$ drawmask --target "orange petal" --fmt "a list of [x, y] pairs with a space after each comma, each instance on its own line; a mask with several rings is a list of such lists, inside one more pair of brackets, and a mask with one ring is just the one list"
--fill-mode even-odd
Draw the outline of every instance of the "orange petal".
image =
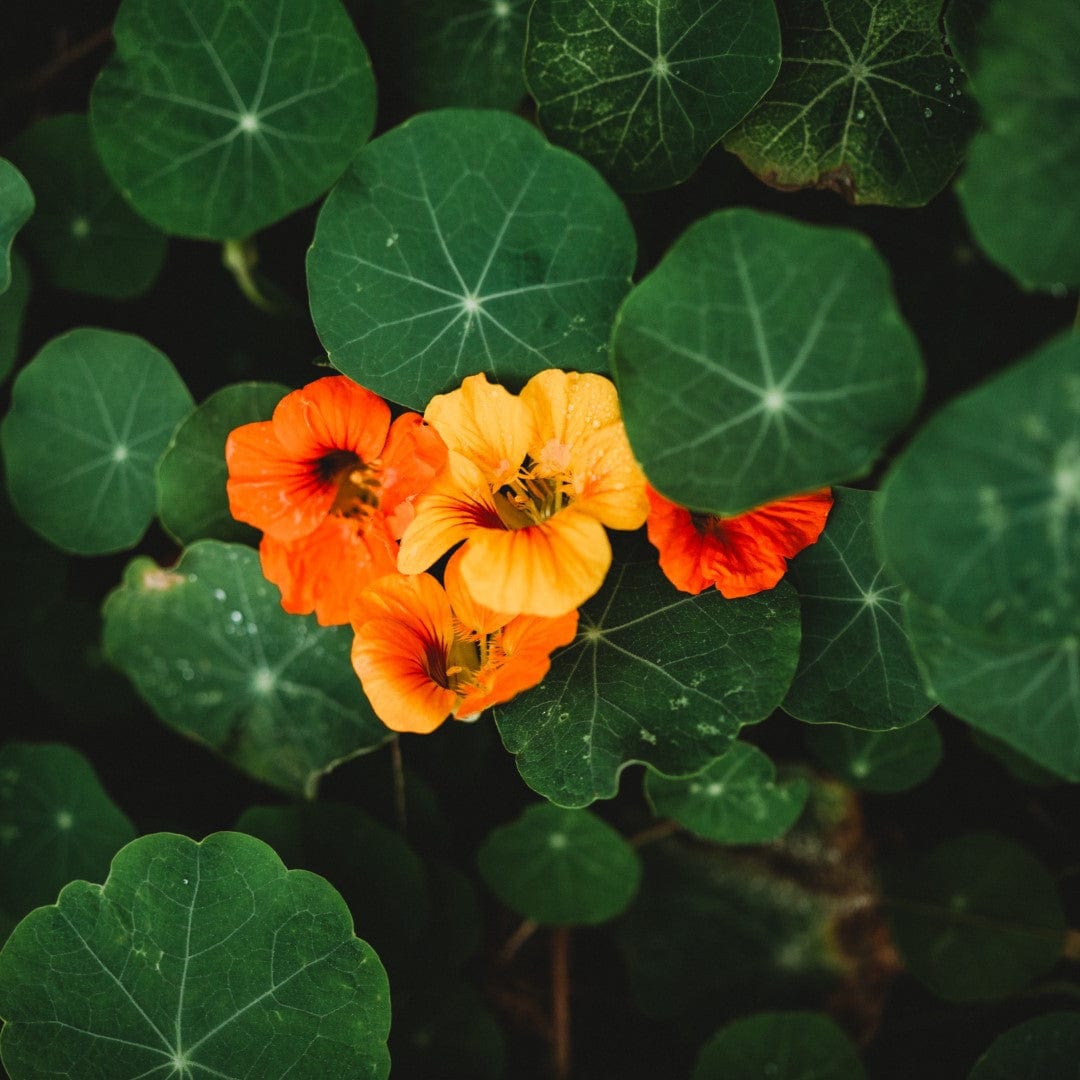
[[611, 561], [611, 549], [603, 526], [594, 518], [570, 506], [545, 522], [510, 531], [474, 530], [469, 537], [461, 564], [461, 577], [466, 587], [478, 603], [493, 610], [557, 617], [575, 609], [599, 589]]
[[247, 424], [233, 430], [227, 438], [224, 454], [230, 475], [226, 486], [231, 512], [235, 518], [286, 540], [294, 540], [313, 532], [327, 515], [335, 499], [336, 485], [321, 478], [314, 462], [310, 458], [296, 459], [280, 442], [270, 421]]
[[501, 386], [488, 383], [484, 373], [466, 377], [458, 390], [433, 398], [425, 412], [425, 418], [437, 431], [450, 451], [457, 452], [477, 465], [490, 485], [497, 487], [516, 474], [533, 440], [532, 417], [524, 403]]
[[310, 535], [293, 542], [283, 542], [267, 533], [259, 546], [264, 576], [281, 589], [283, 609], [292, 614], [315, 614], [320, 625], [336, 625], [350, 622], [350, 600], [371, 582], [396, 570], [397, 545], [378, 514], [363, 520], [329, 517]]
[[400, 538], [405, 529], [415, 516], [415, 500], [429, 489], [446, 462], [447, 452], [446, 447], [438, 433], [416, 413], [406, 413], [395, 420], [390, 428], [382, 458], [380, 508], [387, 516], [391, 531], [395, 538]]
[[355, 634], [352, 650], [352, 663], [376, 715], [392, 730], [421, 733], [433, 731], [451, 714], [458, 696], [445, 685], [447, 659], [453, 642], [452, 615], [444, 590], [430, 575], [407, 576], [394, 574], [373, 583], [354, 600], [352, 615]]
[[344, 376], [328, 376], [315, 381], [283, 398], [274, 411], [272, 421], [275, 433], [286, 451], [298, 459], [318, 458], [334, 450], [356, 453], [363, 462], [372, 462], [382, 454], [390, 421], [390, 409], [381, 398]]
[[464, 555], [464, 549], [460, 549], [450, 557], [443, 575], [445, 588], [450, 604], [455, 616], [465, 629], [481, 635], [489, 635], [503, 627], [514, 618], [514, 614], [494, 611], [476, 602], [466, 587], [461, 577], [461, 562]]

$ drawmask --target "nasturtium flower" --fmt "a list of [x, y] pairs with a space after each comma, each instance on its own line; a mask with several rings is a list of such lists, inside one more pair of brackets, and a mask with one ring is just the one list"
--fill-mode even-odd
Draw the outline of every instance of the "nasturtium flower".
[[778, 500], [731, 517], [695, 513], [671, 502], [648, 487], [650, 510], [646, 528], [649, 540], [659, 551], [660, 568], [678, 589], [695, 595], [713, 585], [728, 599], [743, 597], [773, 588], [787, 571], [787, 560], [818, 540], [833, 502], [829, 488]]
[[467, 720], [539, 683], [548, 671], [551, 651], [570, 642], [577, 631], [577, 610], [555, 618], [498, 613], [476, 603], [461, 581], [461, 552], [452, 556], [445, 571], [445, 588], [430, 574], [384, 576], [355, 597], [351, 614], [355, 635], [352, 651], [352, 663], [375, 714], [393, 731], [430, 733], [449, 716]]
[[445, 442], [449, 451], [446, 467], [427, 494], [416, 502], [416, 516], [402, 538], [397, 567], [406, 575], [422, 572], [453, 546], [464, 540], [460, 573], [465, 587], [477, 602], [494, 610], [554, 617], [570, 612], [599, 590], [613, 555], [604, 527], [632, 530], [643, 525], [648, 511], [644, 477], [627, 441], [614, 385], [603, 376], [550, 369], [531, 378], [518, 397], [479, 374], [466, 378], [458, 390], [433, 398], [424, 416]]
[[389, 407], [381, 398], [344, 376], [329, 376], [286, 395], [276, 407], [271, 420], [244, 425], [231, 432], [226, 443], [227, 489], [232, 516], [264, 531], [259, 551], [264, 575], [281, 589], [283, 609], [296, 615], [314, 612], [322, 626], [349, 622], [349, 599], [369, 582], [396, 570], [397, 542], [414, 515], [413, 501], [426, 489], [445, 463], [446, 449], [438, 435], [416, 413], [407, 413], [391, 423]]

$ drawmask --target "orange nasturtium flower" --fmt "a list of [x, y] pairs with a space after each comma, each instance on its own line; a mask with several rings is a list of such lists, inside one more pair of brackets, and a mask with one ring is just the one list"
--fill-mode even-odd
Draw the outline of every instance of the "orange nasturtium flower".
[[396, 570], [397, 541], [413, 516], [413, 501], [430, 483], [445, 463], [446, 451], [438, 435], [415, 413], [404, 414], [391, 424], [389, 408], [383, 400], [343, 375], [322, 378], [282, 398], [269, 421], [242, 425], [229, 434], [225, 451], [229, 472], [227, 488], [232, 516], [264, 531], [260, 552], [264, 575], [281, 589], [283, 609], [296, 615], [314, 612], [322, 626], [349, 622], [349, 599], [369, 582]]
[[352, 649], [352, 662], [375, 714], [392, 730], [428, 734], [450, 716], [466, 720], [540, 682], [549, 669], [551, 651], [572, 641], [577, 627], [577, 610], [555, 618], [497, 613], [476, 603], [461, 582], [461, 553], [456, 553], [447, 564], [444, 589], [431, 574], [385, 576], [367, 587], [352, 603], [352, 621], [356, 633]]
[[649, 486], [650, 511], [647, 523], [648, 540], [659, 550], [660, 567], [671, 582], [682, 591], [697, 594], [713, 584], [728, 599], [743, 597], [775, 587], [786, 571], [786, 561], [817, 540], [823, 529], [833, 501], [829, 488], [782, 499], [730, 517], [694, 513], [665, 499]]
[[450, 449], [446, 468], [426, 495], [417, 500], [416, 517], [402, 538], [397, 568], [408, 575], [423, 571], [454, 545], [465, 540], [461, 568], [463, 584], [476, 601], [494, 610], [555, 617], [571, 612], [599, 589], [613, 557], [604, 527], [632, 530], [642, 526], [648, 511], [644, 478], [626, 438], [614, 385], [601, 375], [571, 373], [550, 369], [533, 376], [517, 397], [480, 374], [466, 378], [458, 390], [433, 398], [424, 415]]

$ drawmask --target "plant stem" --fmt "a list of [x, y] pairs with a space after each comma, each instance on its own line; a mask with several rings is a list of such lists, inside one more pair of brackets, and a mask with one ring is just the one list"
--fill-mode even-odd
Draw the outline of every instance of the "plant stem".
[[1069, 929], [1066, 935], [1063, 951], [1064, 958], [1073, 961], [1080, 961], [1080, 930], [1074, 929]]
[[552, 1074], [555, 1080], [571, 1080], [571, 1025], [570, 1002], [570, 929], [566, 927], [556, 927], [552, 929], [551, 942], [552, 1040]]
[[229, 270], [241, 292], [256, 308], [270, 315], [295, 317], [301, 314], [301, 309], [273, 283], [255, 272], [260, 258], [253, 236], [246, 239], [225, 241], [222, 247], [222, 263]]
[[658, 822], [642, 830], [629, 838], [629, 843], [636, 848], [664, 839], [679, 832], [682, 827], [678, 822], [672, 819], [666, 819]]
[[407, 834], [407, 812], [406, 803], [405, 780], [400, 742], [400, 736], [395, 736], [391, 742], [391, 755], [394, 783], [395, 815], [398, 827], [403, 836]]
[[8, 101], [25, 94], [32, 94], [41, 89], [68, 67], [94, 52], [112, 39], [112, 28], [111, 24], [101, 28], [87, 37], [73, 44], [67, 45], [48, 63], [22, 82], [14, 85], [0, 97], [0, 101]]
[[498, 953], [500, 962], [507, 964], [512, 961], [522, 946], [534, 935], [538, 928], [538, 924], [533, 919], [525, 919], [508, 939]]

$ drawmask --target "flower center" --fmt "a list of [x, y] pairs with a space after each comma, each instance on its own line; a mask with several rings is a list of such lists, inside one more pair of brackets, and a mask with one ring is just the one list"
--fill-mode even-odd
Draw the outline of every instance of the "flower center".
[[539, 475], [540, 467], [527, 456], [516, 478], [503, 485], [493, 493], [493, 499], [502, 524], [510, 531], [541, 523], [549, 519], [572, 501], [572, 486], [570, 473], [566, 471], [552, 475]]
[[346, 454], [347, 459], [329, 479], [337, 480], [337, 493], [330, 511], [331, 515], [348, 518], [364, 517], [379, 506], [382, 469], [379, 461], [364, 463], [354, 454]]

